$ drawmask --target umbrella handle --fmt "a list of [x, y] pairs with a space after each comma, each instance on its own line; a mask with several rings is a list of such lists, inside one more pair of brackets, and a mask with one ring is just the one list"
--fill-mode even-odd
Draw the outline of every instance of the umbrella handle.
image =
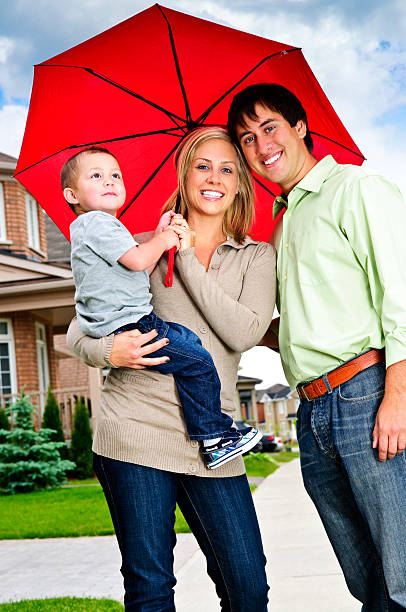
[[176, 247], [172, 247], [169, 251], [168, 254], [168, 263], [167, 274], [164, 283], [166, 287], [171, 287], [173, 283], [173, 274], [174, 260], [174, 256], [176, 251]]

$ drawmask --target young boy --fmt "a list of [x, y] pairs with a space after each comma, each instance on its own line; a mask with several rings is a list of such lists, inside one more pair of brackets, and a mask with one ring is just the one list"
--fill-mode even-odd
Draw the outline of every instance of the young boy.
[[211, 356], [203, 347], [197, 335], [181, 325], [164, 322], [153, 313], [149, 288], [149, 274], [163, 253], [179, 243], [176, 231], [169, 226], [170, 214], [163, 215], [153, 238], [142, 244], [136, 243], [128, 231], [116, 217], [117, 210], [124, 204], [126, 193], [118, 161], [107, 149], [94, 147], [79, 152], [67, 161], [61, 170], [61, 182], [65, 199], [78, 217], [70, 226], [72, 268], [76, 289], [75, 298], [78, 323], [85, 334], [96, 338], [133, 329], [146, 333], [154, 329], [158, 330], [158, 339], [166, 336], [170, 342], [161, 352], [170, 358], [167, 362], [152, 367], [162, 373], [172, 373], [178, 390], [189, 438], [200, 441], [203, 457], [209, 469], [214, 469], [254, 447], [262, 435], [255, 428], [249, 428], [239, 431], [232, 426], [232, 418], [221, 412], [220, 395], [220, 382]]

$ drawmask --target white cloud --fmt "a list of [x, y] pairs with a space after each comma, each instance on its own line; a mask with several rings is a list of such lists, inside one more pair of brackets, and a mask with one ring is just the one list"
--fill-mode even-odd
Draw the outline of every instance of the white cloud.
[[18, 157], [24, 132], [27, 115], [27, 109], [25, 106], [13, 104], [9, 104], [0, 109], [0, 151], [13, 156]]

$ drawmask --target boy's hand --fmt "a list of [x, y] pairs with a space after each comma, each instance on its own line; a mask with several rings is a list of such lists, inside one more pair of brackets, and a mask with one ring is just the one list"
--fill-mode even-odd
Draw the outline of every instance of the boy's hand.
[[176, 232], [172, 230], [169, 226], [168, 228], [162, 231], [160, 235], [161, 237], [165, 239], [167, 247], [166, 250], [170, 250], [172, 247], [176, 247], [178, 251], [180, 247], [180, 244], [178, 236]]
[[163, 231], [168, 228], [170, 224], [172, 219], [175, 215], [175, 214], [172, 210], [168, 211], [162, 215], [156, 228], [154, 233], [157, 234], [161, 233]]

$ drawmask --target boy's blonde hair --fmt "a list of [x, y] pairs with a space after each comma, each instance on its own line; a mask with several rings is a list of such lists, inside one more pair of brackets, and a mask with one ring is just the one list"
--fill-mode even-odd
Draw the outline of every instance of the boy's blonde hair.
[[171, 210], [175, 210], [187, 219], [189, 204], [186, 189], [187, 177], [198, 147], [202, 144], [213, 139], [220, 139], [232, 145], [236, 152], [237, 158], [238, 191], [233, 203], [226, 212], [223, 219], [223, 230], [224, 234], [232, 237], [237, 243], [242, 244], [254, 219], [254, 191], [252, 177], [248, 166], [239, 150], [232, 141], [227, 131], [218, 126], [196, 128], [188, 135], [178, 148], [175, 155], [175, 163], [178, 180], [178, 187], [164, 205], [162, 213]]
[[[68, 159], [64, 164], [61, 170], [61, 186], [63, 191], [66, 188], [73, 188], [77, 186], [77, 180], [79, 175], [80, 159], [83, 156], [98, 153], [104, 153], [109, 155], [118, 161], [116, 157], [107, 149], [103, 147], [93, 146], [80, 151]], [[76, 213], [75, 207], [78, 206], [67, 202], [70, 208]]]

